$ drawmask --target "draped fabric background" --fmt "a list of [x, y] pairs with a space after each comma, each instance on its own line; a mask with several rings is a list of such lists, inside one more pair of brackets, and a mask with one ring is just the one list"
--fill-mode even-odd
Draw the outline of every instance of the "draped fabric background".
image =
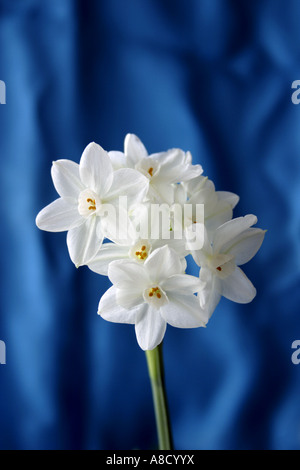
[[54, 234], [39, 231], [34, 224], [38, 211], [57, 197], [50, 176], [51, 161], [66, 157], [78, 162], [85, 145], [94, 140], [108, 150], [122, 150], [124, 135], [129, 132], [137, 134], [151, 153], [177, 147], [192, 151], [194, 162], [203, 164], [205, 174], [215, 182], [217, 190], [233, 191], [241, 196], [234, 215], [257, 214], [259, 227], [268, 229], [262, 249], [244, 269], [259, 291], [250, 305], [238, 305], [222, 299], [206, 329], [182, 330], [168, 327], [164, 343], [167, 390], [176, 449], [300, 449], [300, 367], [291, 362], [292, 342], [300, 338], [300, 209], [300, 108], [291, 103], [291, 83], [300, 77], [300, 2], [296, 0], [244, 0], [51, 0], [0, 0], [0, 79], [6, 82], [6, 104], [0, 106], [0, 178], [1, 246], [0, 339], [6, 342], [7, 364], [0, 366], [0, 449], [153, 449], [157, 442], [150, 385], [143, 351], [138, 347], [132, 326], [108, 323], [97, 316], [98, 300], [110, 284], [107, 278], [96, 275], [84, 267], [77, 270], [69, 259], [64, 233]]

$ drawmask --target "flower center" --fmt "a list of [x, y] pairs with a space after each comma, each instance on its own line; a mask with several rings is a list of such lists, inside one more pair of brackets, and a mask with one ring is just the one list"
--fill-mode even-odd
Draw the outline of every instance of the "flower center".
[[88, 208], [88, 210], [96, 210], [96, 204], [95, 199], [88, 198], [87, 201], [87, 202], [91, 204]]
[[209, 261], [209, 267], [212, 272], [217, 275], [220, 279], [224, 279], [234, 272], [236, 266], [235, 262], [234, 257], [228, 254], [216, 254], [216, 255], [212, 257]]
[[159, 287], [152, 287], [148, 292], [148, 296], [151, 297], [155, 296], [159, 299], [161, 299], [162, 295], [160, 290]]
[[129, 254], [130, 257], [140, 262], [144, 262], [147, 258], [152, 248], [150, 243], [146, 240], [140, 240], [134, 244], [131, 248]]
[[167, 303], [168, 303], [168, 299], [164, 291], [158, 286], [154, 286], [150, 288], [149, 288], [144, 291], [144, 300], [153, 307], [157, 309], [158, 309]]
[[141, 251], [137, 251], [136, 250], [135, 255], [138, 259], [142, 260], [146, 259], [148, 255], [147, 252], [146, 247], [144, 244], [141, 248]]
[[139, 171], [144, 174], [147, 178], [152, 179], [153, 177], [157, 175], [160, 169], [160, 164], [154, 159], [150, 157], [147, 157], [142, 159], [135, 165], [135, 169]]
[[80, 215], [86, 218], [90, 216], [91, 214], [95, 214], [101, 205], [98, 195], [91, 190], [87, 189], [87, 190], [82, 191], [79, 196], [78, 203], [78, 210]]

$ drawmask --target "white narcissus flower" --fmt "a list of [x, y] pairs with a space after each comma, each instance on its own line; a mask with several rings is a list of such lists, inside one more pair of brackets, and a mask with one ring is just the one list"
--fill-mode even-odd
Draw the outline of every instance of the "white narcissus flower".
[[258, 222], [255, 215], [246, 215], [229, 221], [217, 228], [211, 241], [206, 233], [204, 245], [201, 250], [192, 252], [193, 258], [200, 267], [200, 279], [206, 284], [198, 295], [201, 308], [207, 313], [207, 321], [214, 311], [222, 296], [232, 301], [239, 303], [247, 303], [252, 301], [256, 294], [256, 289], [244, 273], [239, 267], [249, 261], [258, 251], [263, 241], [265, 235], [265, 231], [258, 228], [251, 227]]
[[[53, 232], [68, 231], [67, 241], [70, 257], [76, 266], [87, 264], [95, 255], [102, 243], [105, 233], [105, 226], [115, 227], [117, 222], [117, 215], [120, 210], [119, 203], [119, 196], [127, 196], [127, 205], [142, 201], [148, 190], [148, 179], [138, 172], [132, 169], [122, 169], [114, 171], [110, 158], [105, 150], [96, 143], [90, 143], [85, 149], [78, 164], [69, 160], [59, 160], [53, 163], [51, 172], [54, 185], [60, 197], [40, 211], [36, 219], [36, 224], [40, 229]], [[113, 206], [116, 210], [107, 212], [108, 205]]]
[[203, 171], [201, 165], [192, 165], [190, 152], [186, 153], [180, 149], [176, 148], [163, 152], [149, 155], [144, 145], [136, 135], [132, 134], [127, 134], [125, 138], [124, 147], [124, 154], [121, 152], [109, 152], [113, 164], [115, 168], [120, 168], [124, 167], [133, 168], [137, 170], [148, 178], [149, 184], [148, 198], [157, 202], [165, 202], [171, 205], [174, 201], [174, 184], [183, 181], [187, 181], [200, 175]]
[[163, 340], [167, 323], [177, 328], [193, 328], [205, 326], [205, 316], [199, 307], [198, 298], [193, 294], [203, 289], [203, 284], [198, 278], [182, 273], [182, 263], [177, 253], [166, 245], [153, 251], [143, 264], [128, 260], [113, 261], [108, 267], [108, 276], [113, 285], [100, 299], [98, 314], [107, 320], [113, 322], [134, 324], [138, 343], [143, 350], [152, 350]]
[[[202, 166], [192, 164], [191, 154], [175, 148], [164, 152], [148, 155], [143, 143], [133, 134], [126, 134], [123, 152], [107, 152], [93, 142], [86, 147], [78, 164], [69, 160], [59, 160], [53, 163], [51, 172], [54, 185], [60, 197], [40, 211], [36, 219], [37, 227], [49, 231], [68, 231], [67, 241], [70, 257], [76, 266], [88, 265], [91, 270], [103, 275], [108, 275], [113, 285], [101, 298], [98, 313], [108, 321], [134, 324], [138, 342], [142, 349], [154, 349], [163, 339], [167, 324], [181, 328], [192, 328], [205, 326], [222, 296], [239, 303], [249, 303], [256, 294], [255, 288], [239, 267], [251, 259], [261, 246], [266, 231], [251, 227], [258, 221], [253, 214], [231, 220], [239, 197], [233, 193], [215, 190], [214, 183], [202, 174]], [[185, 274], [187, 257], [190, 253], [200, 268], [199, 278]], [[109, 241], [103, 244], [105, 236]]]
[[187, 204], [193, 206], [193, 217], [191, 221], [193, 223], [197, 223], [197, 211], [196, 213], [197, 204], [203, 204], [204, 208], [204, 221], [206, 229], [210, 232], [212, 232], [219, 226], [232, 219], [233, 214], [233, 210], [239, 201], [239, 196], [233, 193], [224, 191], [216, 191], [214, 183], [206, 177], [200, 176], [178, 186], [176, 190], [180, 192], [180, 201], [182, 205]]
[[109, 264], [113, 261], [120, 259], [124, 259], [133, 260], [142, 265], [154, 250], [167, 244], [170, 247], [176, 251], [180, 257], [182, 263], [183, 271], [185, 271], [187, 264], [185, 258], [186, 253], [184, 240], [177, 240], [172, 237], [170, 240], [156, 239], [143, 239], [139, 238], [127, 241], [127, 243], [121, 243], [112, 242], [104, 243], [93, 259], [88, 263], [88, 267], [94, 272], [103, 275], [108, 275]]

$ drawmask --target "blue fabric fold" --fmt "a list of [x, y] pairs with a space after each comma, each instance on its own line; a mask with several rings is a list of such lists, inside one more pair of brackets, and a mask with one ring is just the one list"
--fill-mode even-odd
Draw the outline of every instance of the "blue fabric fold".
[[257, 296], [250, 305], [238, 305], [222, 299], [206, 329], [182, 330], [168, 327], [164, 343], [167, 390], [176, 449], [300, 449], [300, 366], [292, 363], [292, 342], [300, 338], [300, 242], [299, 202], [300, 198], [300, 107], [291, 102], [292, 82], [300, 78], [300, 3], [296, 0], [271, 0], [250, 2], [211, 0], [127, 0], [88, 0], [16, 1], [0, 0], [0, 79], [6, 83], [6, 104], [0, 105], [0, 202], [1, 230], [0, 339], [6, 343], [7, 365], [0, 365], [0, 449], [153, 449], [157, 443], [150, 385], [143, 351], [139, 349], [132, 326], [107, 323], [97, 315], [98, 300], [110, 285], [108, 279], [83, 268], [76, 269], [69, 258], [64, 233], [55, 234], [38, 231], [34, 218], [42, 208], [56, 198], [50, 175], [51, 161], [65, 157], [78, 162], [85, 145], [94, 140], [108, 150], [122, 150], [125, 134], [131, 132], [139, 136], [151, 153], [177, 147], [191, 151], [195, 163], [201, 163], [207, 176], [215, 182], [217, 190], [233, 191], [241, 197], [234, 216], [254, 213], [258, 218], [258, 226], [268, 230], [262, 249], [244, 270], [257, 288]]

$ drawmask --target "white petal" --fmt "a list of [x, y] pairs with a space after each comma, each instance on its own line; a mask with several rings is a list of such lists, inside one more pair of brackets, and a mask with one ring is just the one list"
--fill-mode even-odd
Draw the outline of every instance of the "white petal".
[[[204, 241], [203, 248], [199, 250], [192, 250], [191, 253], [194, 260], [198, 266], [202, 267], [206, 265], [208, 261], [208, 257], [209, 259], [213, 253], [210, 238], [205, 226], [204, 227]], [[193, 224], [195, 225], [195, 229], [196, 231], [201, 230], [203, 230], [203, 227], [201, 227], [201, 224]], [[190, 245], [192, 248], [192, 244], [187, 241], [187, 245]], [[197, 236], [201, 237], [201, 233]]]
[[184, 263], [183, 264], [184, 268], [181, 273], [184, 273], [186, 269], [186, 265], [185, 258], [189, 253], [189, 252], [186, 248], [186, 242], [182, 233], [178, 233], [178, 237], [177, 240], [174, 236], [174, 231], [170, 231], [170, 240], [158, 239], [153, 240], [152, 246], [153, 250], [157, 248], [161, 247], [167, 244], [172, 249], [182, 258], [183, 258]]
[[88, 263], [88, 267], [93, 271], [99, 274], [104, 275], [108, 275], [108, 267], [111, 262], [117, 260], [121, 259], [125, 259], [129, 257], [128, 252], [128, 247], [120, 246], [113, 243], [104, 243], [101, 248], [95, 256], [92, 261]]
[[157, 182], [168, 184], [180, 182], [182, 181], [182, 173], [184, 172], [187, 165], [185, 163], [185, 153], [180, 149], [174, 148], [167, 151], [151, 155], [151, 158], [158, 161], [161, 166], [159, 173], [157, 176]]
[[127, 208], [123, 208], [122, 204], [118, 205], [107, 203], [100, 208], [102, 208], [101, 225], [103, 233], [109, 240], [123, 246], [131, 244], [130, 232], [131, 226]]
[[105, 201], [113, 203], [113, 200], [118, 200], [115, 202], [119, 203], [118, 199], [121, 195], [122, 198], [127, 197], [128, 210], [132, 204], [141, 202], [144, 198], [148, 191], [149, 181], [146, 177], [139, 172], [135, 170], [130, 168], [125, 169], [120, 169], [115, 171], [113, 176], [113, 180], [110, 188], [108, 192], [105, 197]]
[[88, 145], [85, 149], [80, 160], [79, 170], [81, 179], [84, 185], [88, 188], [94, 190], [101, 198], [105, 195], [111, 186], [113, 177], [113, 169], [111, 161], [107, 152], [99, 145], [93, 142]]
[[111, 322], [120, 323], [134, 324], [136, 316], [136, 309], [132, 310], [126, 310], [119, 306], [116, 300], [116, 293], [117, 289], [112, 285], [105, 293], [101, 298], [99, 303], [98, 312], [99, 315], [106, 320]]
[[192, 294], [198, 292], [203, 288], [203, 284], [198, 277], [186, 274], [176, 274], [161, 282], [160, 285], [169, 297], [169, 292], [175, 292], [179, 294], [187, 295], [188, 294]]
[[180, 258], [176, 252], [167, 245], [166, 245], [161, 248], [158, 248], [152, 252], [143, 265], [147, 272], [149, 277], [153, 282], [158, 284], [162, 281], [166, 279], [175, 274], [182, 274], [182, 264]]
[[218, 197], [216, 191], [212, 188], [206, 185], [205, 186], [192, 194], [189, 199], [189, 203], [194, 205], [197, 204], [204, 204], [205, 206], [205, 218], [208, 218], [213, 212], [218, 202]]
[[206, 177], [202, 176], [198, 176], [198, 177], [192, 179], [187, 182], [183, 182], [183, 184], [189, 196], [192, 196], [203, 189], [210, 189], [211, 191], [215, 191], [215, 186], [213, 182]]
[[69, 231], [67, 235], [67, 244], [69, 251], [70, 257], [73, 262], [77, 267], [83, 265], [87, 265], [93, 258], [101, 247], [103, 240], [103, 236], [101, 236], [101, 232], [97, 226], [98, 222], [98, 218], [94, 215], [86, 219], [85, 223], [80, 226]]
[[117, 303], [123, 308], [127, 309], [131, 309], [140, 305], [144, 303], [144, 299], [142, 294], [139, 290], [135, 289], [117, 289], [116, 296]]
[[154, 158], [158, 160], [161, 165], [161, 169], [158, 176], [160, 181], [164, 181], [168, 183], [176, 183], [190, 180], [200, 175], [203, 171], [201, 165], [192, 165], [189, 163], [185, 153], [180, 149], [175, 148], [162, 153], [150, 155]]
[[135, 261], [131, 260], [118, 260], [110, 263], [108, 270], [108, 276], [110, 280], [117, 288], [122, 289], [127, 289], [141, 292], [141, 294], [148, 285], [149, 287], [149, 279], [146, 272], [141, 264]]
[[195, 251], [191, 251], [191, 254], [196, 264], [200, 267], [204, 267], [207, 263], [207, 257], [205, 252], [203, 251], [205, 250], [197, 250]]
[[80, 215], [78, 211], [77, 205], [72, 198], [59, 198], [54, 201], [40, 211], [36, 218], [36, 225], [42, 230], [53, 232], [59, 232], [69, 230], [82, 224], [84, 220]]
[[235, 257], [235, 261], [237, 265], [241, 265], [246, 263], [253, 258], [261, 246], [262, 242], [263, 242], [266, 231], [256, 228], [250, 228], [243, 232], [230, 243], [225, 247], [225, 251]]
[[[186, 242], [186, 248], [191, 252], [199, 251], [202, 250], [206, 251], [206, 241], [205, 237], [207, 236], [206, 229], [204, 223], [192, 223], [185, 228], [184, 233], [185, 238]], [[209, 245], [208, 249], [211, 250], [211, 248]]]
[[151, 181], [149, 187], [148, 197], [154, 201], [160, 203], [166, 203], [171, 206], [174, 202], [175, 192], [174, 193], [175, 189], [174, 186], [163, 181]]
[[185, 162], [191, 164], [192, 164], [192, 155], [190, 151], [187, 151], [185, 154]]
[[211, 316], [214, 312], [221, 298], [221, 293], [220, 280], [214, 275], [211, 272], [208, 268], [201, 268], [200, 273], [200, 280], [205, 283], [204, 288], [198, 293], [198, 297], [200, 305], [200, 307], [203, 311], [204, 317], [208, 321]]
[[56, 190], [61, 197], [69, 197], [74, 198], [77, 202], [79, 194], [84, 188], [80, 178], [79, 171], [79, 165], [71, 160], [58, 160], [54, 161], [51, 169], [51, 173], [54, 185]]
[[161, 166], [160, 173], [160, 178], [170, 182], [175, 182], [174, 179], [180, 180], [180, 176], [178, 173], [178, 167], [182, 167], [185, 163], [185, 153], [181, 149], [177, 148], [173, 148], [164, 152], [156, 153], [149, 156], [158, 162]]
[[174, 202], [179, 204], [182, 205], [186, 203], [187, 201], [187, 193], [185, 188], [183, 184], [177, 184], [175, 187]]
[[135, 330], [139, 346], [144, 350], [152, 350], [162, 342], [166, 329], [166, 322], [162, 317], [159, 310], [153, 308], [146, 304], [144, 304], [143, 309], [137, 314], [136, 319]]
[[108, 154], [111, 160], [113, 167], [114, 170], [117, 170], [126, 167], [126, 158], [123, 152], [117, 151], [109, 151]]
[[141, 141], [136, 135], [132, 134], [127, 134], [125, 138], [124, 145], [124, 152], [127, 158], [128, 162], [130, 166], [134, 166], [139, 160], [148, 156], [147, 150]]
[[[233, 210], [230, 204], [225, 201], [219, 200], [216, 204], [214, 208], [208, 215], [205, 219], [205, 224], [208, 231], [213, 232], [219, 227], [225, 223], [231, 220], [233, 215]], [[205, 208], [204, 210], [206, 210], [206, 206]]]
[[185, 182], [195, 178], [196, 177], [202, 174], [203, 170], [201, 165], [199, 164], [195, 165], [186, 165], [185, 169], [183, 170], [181, 174], [180, 181]]
[[246, 216], [233, 219], [225, 223], [216, 229], [213, 242], [214, 252], [219, 252], [223, 247], [225, 245], [257, 222], [257, 217], [253, 215], [246, 215]]
[[180, 328], [194, 328], [201, 327], [205, 326], [206, 322], [206, 318], [199, 306], [199, 302], [196, 296], [192, 294], [188, 295], [176, 294], [173, 291], [172, 294], [168, 295], [169, 303], [161, 307], [161, 313], [166, 322], [175, 327]]
[[234, 193], [230, 192], [222, 191], [217, 191], [217, 194], [220, 200], [222, 200], [230, 204], [233, 210], [238, 203], [240, 198], [239, 197], [239, 196]]
[[254, 286], [241, 269], [237, 267], [231, 275], [225, 279], [221, 281], [222, 291], [222, 295], [228, 299], [235, 302], [240, 303], [248, 303], [252, 301], [256, 294], [256, 290]]

